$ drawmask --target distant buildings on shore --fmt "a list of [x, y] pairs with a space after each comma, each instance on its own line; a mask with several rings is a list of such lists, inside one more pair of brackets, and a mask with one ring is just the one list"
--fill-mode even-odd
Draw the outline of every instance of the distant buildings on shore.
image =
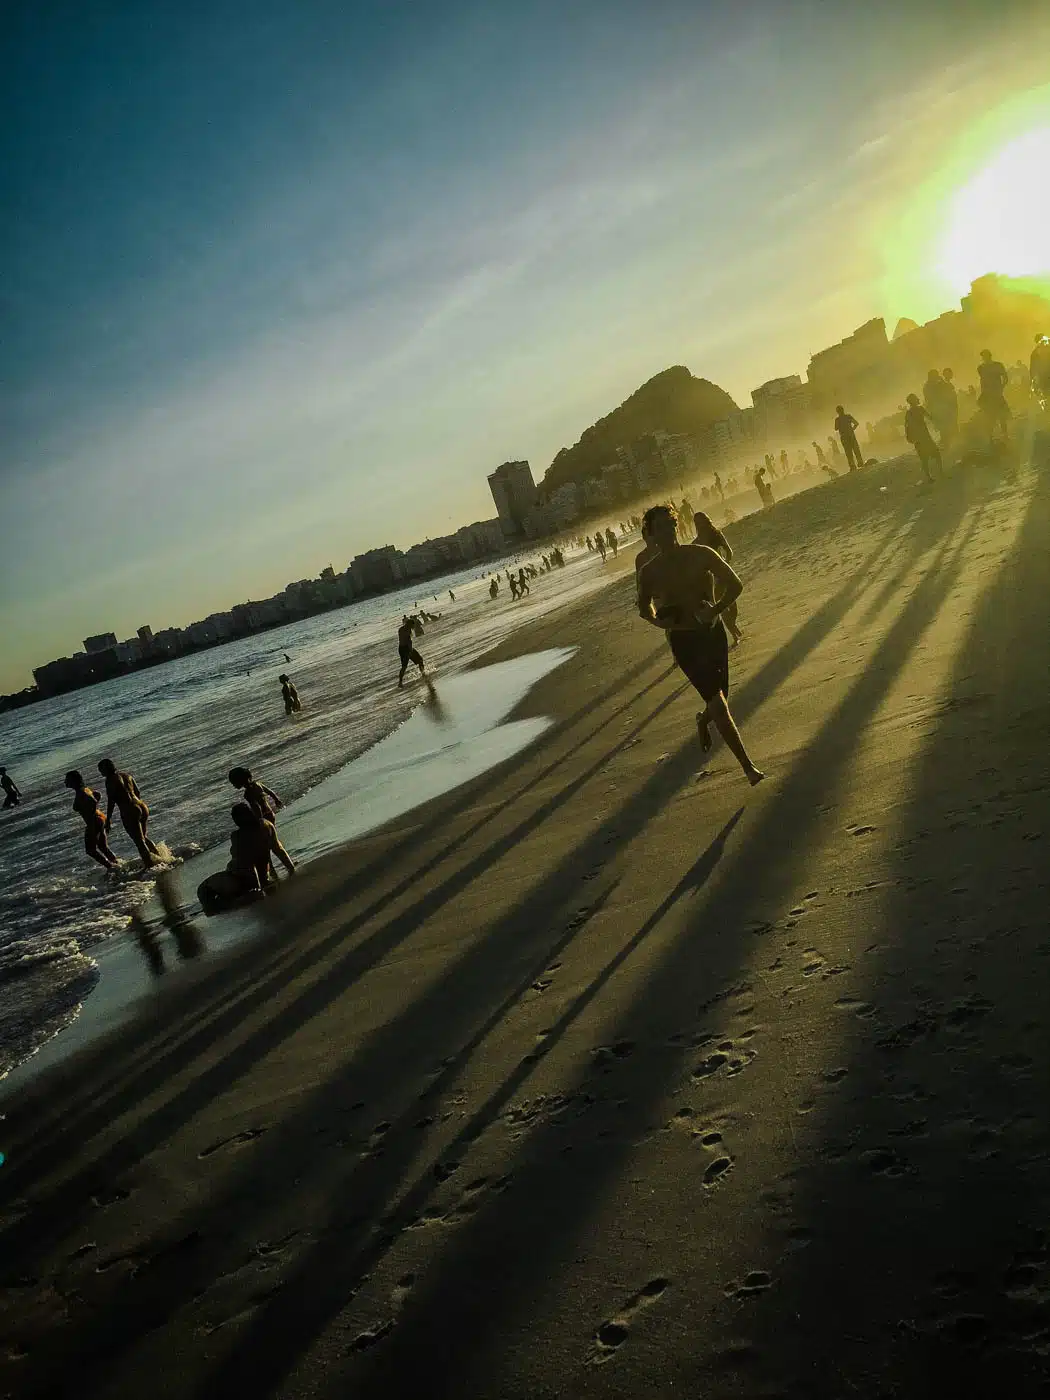
[[446, 536], [416, 544], [404, 552], [388, 544], [357, 555], [342, 574], [328, 565], [317, 578], [289, 583], [283, 591], [268, 599], [243, 603], [182, 627], [167, 628], [154, 633], [148, 625], [139, 628], [136, 636], [120, 642], [112, 631], [84, 639], [84, 650], [34, 668], [34, 688], [0, 699], [0, 708], [14, 708], [48, 696], [64, 693], [196, 651], [281, 626], [427, 577], [455, 571], [506, 552], [509, 540], [498, 518], [471, 523]]

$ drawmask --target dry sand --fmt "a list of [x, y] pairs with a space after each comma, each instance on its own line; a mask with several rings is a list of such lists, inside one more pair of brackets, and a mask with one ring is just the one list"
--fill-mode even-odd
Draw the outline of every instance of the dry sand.
[[1050, 1365], [1048, 928], [1050, 480], [970, 469], [923, 493], [910, 460], [813, 490], [730, 530], [746, 585], [731, 704], [768, 781], [752, 792], [720, 745], [704, 767], [692, 723], [697, 701], [672, 670], [662, 638], [635, 619], [629, 558], [621, 585], [518, 636], [500, 655], [570, 642], [581, 650], [527, 702], [560, 722], [523, 757], [306, 872], [267, 906], [270, 929], [250, 946], [183, 979], [130, 1029], [52, 1073], [9, 1103], [4, 1128], [1, 1394], [136, 1397], [728, 1397], [1045, 1396]]

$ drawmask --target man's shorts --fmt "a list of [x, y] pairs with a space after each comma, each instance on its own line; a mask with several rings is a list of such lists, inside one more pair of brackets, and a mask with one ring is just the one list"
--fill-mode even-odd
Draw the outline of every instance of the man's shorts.
[[729, 654], [727, 634], [719, 619], [709, 628], [685, 631], [672, 631], [668, 634], [672, 653], [678, 666], [706, 702], [714, 699], [719, 693], [729, 696]]
[[420, 654], [412, 646], [404, 647], [399, 647], [399, 656], [402, 666], [406, 667], [410, 662], [418, 666], [423, 664]]

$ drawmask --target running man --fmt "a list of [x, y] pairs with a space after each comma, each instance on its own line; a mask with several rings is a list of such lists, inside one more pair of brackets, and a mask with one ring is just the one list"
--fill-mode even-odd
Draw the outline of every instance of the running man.
[[1005, 397], [1005, 389], [1008, 382], [1008, 374], [1004, 366], [993, 358], [990, 350], [981, 350], [981, 361], [977, 368], [981, 386], [977, 405], [987, 418], [989, 427], [989, 440], [993, 439], [995, 427], [1000, 426], [1004, 442], [1008, 440], [1011, 413]]
[[111, 759], [105, 758], [98, 763], [98, 769], [105, 779], [107, 806], [105, 817], [105, 830], [107, 835], [111, 831], [114, 806], [120, 814], [122, 824], [142, 858], [144, 867], [148, 868], [158, 863], [162, 854], [147, 834], [149, 810], [132, 776], [128, 773], [119, 771]]
[[728, 645], [721, 616], [742, 591], [742, 583], [732, 568], [714, 549], [704, 545], [679, 546], [674, 515], [666, 506], [655, 506], [645, 513], [649, 537], [659, 552], [641, 570], [639, 578], [639, 613], [645, 621], [667, 632], [676, 663], [707, 703], [705, 709], [697, 714], [697, 727], [705, 753], [712, 747], [709, 726], [712, 721], [753, 786], [766, 776], [752, 763], [727, 705], [729, 686]]
[[419, 669], [421, 677], [425, 677], [425, 664], [422, 657], [415, 648], [413, 639], [414, 627], [414, 619], [405, 615], [397, 633], [399, 656], [401, 664], [398, 683], [398, 688], [403, 688], [405, 674], [410, 663], [416, 665]]
[[834, 425], [844, 451], [850, 471], [862, 468], [864, 464], [863, 455], [856, 437], [856, 430], [859, 425], [857, 420], [852, 415], [847, 413], [842, 405], [836, 405], [837, 416]]
[[917, 395], [913, 393], [907, 396], [908, 408], [905, 413], [904, 428], [906, 438], [915, 448], [926, 480], [931, 483], [934, 479], [929, 464], [934, 461], [943, 476], [943, 464], [939, 447], [931, 435], [930, 428], [931, 417], [920, 401]]
[[3, 809], [8, 809], [20, 804], [22, 795], [20, 790], [15, 782], [8, 773], [6, 767], [0, 767], [0, 785], [4, 793]]
[[64, 785], [74, 791], [73, 809], [85, 822], [85, 849], [88, 856], [107, 869], [115, 870], [120, 868], [120, 863], [109, 847], [106, 836], [106, 819], [100, 807], [100, 795], [86, 786], [80, 771], [72, 770], [65, 775]]
[[[726, 562], [731, 564], [733, 557], [733, 551], [721, 530], [717, 528], [706, 513], [698, 511], [693, 516], [695, 535], [694, 543], [699, 546], [706, 546], [720, 555]], [[722, 614], [723, 620], [733, 639], [734, 648], [740, 641], [743, 636], [737, 625], [738, 613], [737, 603], [735, 599], [725, 607]]]

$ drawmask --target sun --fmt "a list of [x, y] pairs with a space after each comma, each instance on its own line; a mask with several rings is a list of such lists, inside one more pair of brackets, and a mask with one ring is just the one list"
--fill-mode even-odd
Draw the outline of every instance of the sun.
[[966, 292], [974, 279], [991, 272], [1014, 277], [1044, 276], [1050, 272], [1050, 124], [1013, 139], [951, 198], [936, 262], [936, 271], [958, 296]]

